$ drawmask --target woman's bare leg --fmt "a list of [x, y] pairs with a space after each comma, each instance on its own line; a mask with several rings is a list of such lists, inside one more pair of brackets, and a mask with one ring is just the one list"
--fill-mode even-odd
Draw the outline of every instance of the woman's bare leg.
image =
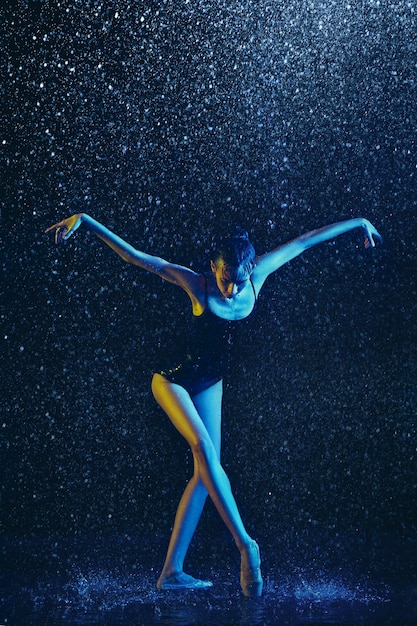
[[[255, 542], [250, 538], [245, 529], [232, 493], [229, 481], [220, 463], [218, 453], [206, 427], [196, 407], [199, 403], [197, 397], [194, 404], [189, 395], [182, 387], [172, 384], [160, 375], [155, 374], [152, 383], [152, 387], [155, 398], [170, 418], [177, 429], [187, 440], [192, 450], [195, 464], [195, 478], [202, 483], [209, 494], [224, 522], [231, 532], [242, 555], [242, 568], [247, 570], [248, 558], [252, 575], [256, 569], [256, 576], [261, 582], [259, 568], [259, 553], [252, 555]], [[182, 534], [180, 528], [183, 523], [187, 524], [187, 512], [192, 510], [194, 503], [194, 498], [198, 499], [197, 482], [187, 488], [179, 507], [178, 520], [175, 526], [171, 554], [174, 555], [183, 538], [189, 537], [184, 541], [184, 546], [188, 540], [187, 548], [192, 535], [189, 531]], [[168, 575], [169, 570], [180, 571], [175, 569], [180, 564], [173, 558], [164, 565], [164, 575]], [[198, 409], [204, 414], [204, 406], [209, 407], [203, 400]], [[194, 532], [196, 523], [192, 523], [189, 528]], [[203, 506], [199, 510], [198, 520]]]
[[[186, 554], [202, 513], [208, 492], [200, 478], [198, 466], [194, 460], [194, 474], [188, 484], [180, 501], [177, 511], [165, 562], [159, 580], [159, 584], [174, 572], [183, 572], [183, 565]], [[221, 429], [222, 381], [193, 397], [193, 402], [207, 430], [212, 441], [218, 457], [220, 460]]]

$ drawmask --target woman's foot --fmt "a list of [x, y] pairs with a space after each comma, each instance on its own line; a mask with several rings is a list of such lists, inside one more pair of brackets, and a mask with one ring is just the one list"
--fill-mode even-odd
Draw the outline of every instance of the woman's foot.
[[252, 541], [247, 548], [242, 551], [241, 556], [241, 567], [240, 582], [243, 593], [246, 597], [253, 598], [259, 597], [262, 594], [263, 582], [260, 569], [260, 557], [259, 548], [256, 542]]
[[181, 571], [179, 572], [175, 572], [167, 577], [161, 577], [157, 583], [157, 589], [168, 590], [198, 589], [205, 589], [213, 586], [212, 582], [200, 580], [193, 577]]

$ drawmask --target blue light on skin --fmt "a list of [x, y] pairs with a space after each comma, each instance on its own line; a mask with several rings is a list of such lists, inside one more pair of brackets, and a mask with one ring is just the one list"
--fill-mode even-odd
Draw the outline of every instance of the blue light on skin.
[[[156, 371], [152, 380], [152, 389], [156, 400], [189, 444], [195, 459], [195, 473], [188, 483], [178, 508], [165, 562], [157, 584], [158, 588], [202, 588], [212, 585], [204, 581], [200, 581], [184, 573], [183, 564], [192, 538], [194, 534], [208, 494], [233, 537], [241, 556], [241, 575], [240, 580], [243, 593], [249, 597], [259, 597], [262, 592], [262, 579], [260, 571], [260, 558], [258, 545], [247, 532], [241, 517], [226, 474], [220, 462], [220, 447], [222, 392], [221, 379], [192, 400], [186, 389], [169, 381]], [[359, 217], [327, 225], [303, 234], [258, 257], [253, 271], [249, 274], [242, 266], [239, 273], [219, 259], [211, 265], [209, 304], [213, 314], [228, 321], [243, 319], [252, 312], [254, 294], [259, 294], [268, 276], [310, 248], [359, 227], [365, 231], [365, 247], [373, 246], [381, 236], [369, 220]], [[206, 303], [205, 281], [203, 276], [186, 267], [175, 264], [135, 248], [87, 214], [80, 213], [54, 224], [45, 232], [54, 231], [56, 244], [65, 241], [83, 224], [127, 262], [153, 273], [185, 290], [199, 314], [203, 311]], [[250, 277], [253, 288], [253, 293], [246, 287]]]
[[220, 260], [216, 264], [211, 260], [211, 267], [216, 284], [220, 292], [224, 298], [229, 300], [232, 299], [244, 290], [249, 281], [250, 276], [251, 275], [242, 270], [242, 274], [238, 281], [233, 281], [227, 265], [226, 265]]

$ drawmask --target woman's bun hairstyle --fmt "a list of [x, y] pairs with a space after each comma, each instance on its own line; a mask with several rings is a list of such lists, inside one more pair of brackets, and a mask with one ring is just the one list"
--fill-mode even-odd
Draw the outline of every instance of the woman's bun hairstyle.
[[249, 241], [249, 236], [247, 231], [239, 227], [236, 227], [235, 230], [234, 234], [230, 236], [230, 239]]

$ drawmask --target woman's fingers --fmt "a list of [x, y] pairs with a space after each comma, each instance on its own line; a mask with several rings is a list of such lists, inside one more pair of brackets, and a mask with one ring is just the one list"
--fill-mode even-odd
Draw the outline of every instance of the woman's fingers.
[[78, 227], [81, 221], [78, 215], [74, 215], [55, 224], [47, 229], [45, 233], [55, 230], [55, 243], [58, 244], [67, 239]]
[[68, 232], [68, 228], [65, 226], [61, 226], [63, 227], [58, 227], [55, 232], [55, 242], [56, 244], [60, 244], [65, 239]]
[[65, 220], [62, 221], [57, 223], [45, 230], [45, 234], [55, 230], [55, 234], [54, 241], [55, 239], [55, 244], [58, 244], [62, 242], [66, 237], [69, 231], [69, 229]]
[[62, 221], [60, 222], [55, 224], [48, 228], [44, 231], [45, 234], [53, 230], [58, 228], [62, 225]]

